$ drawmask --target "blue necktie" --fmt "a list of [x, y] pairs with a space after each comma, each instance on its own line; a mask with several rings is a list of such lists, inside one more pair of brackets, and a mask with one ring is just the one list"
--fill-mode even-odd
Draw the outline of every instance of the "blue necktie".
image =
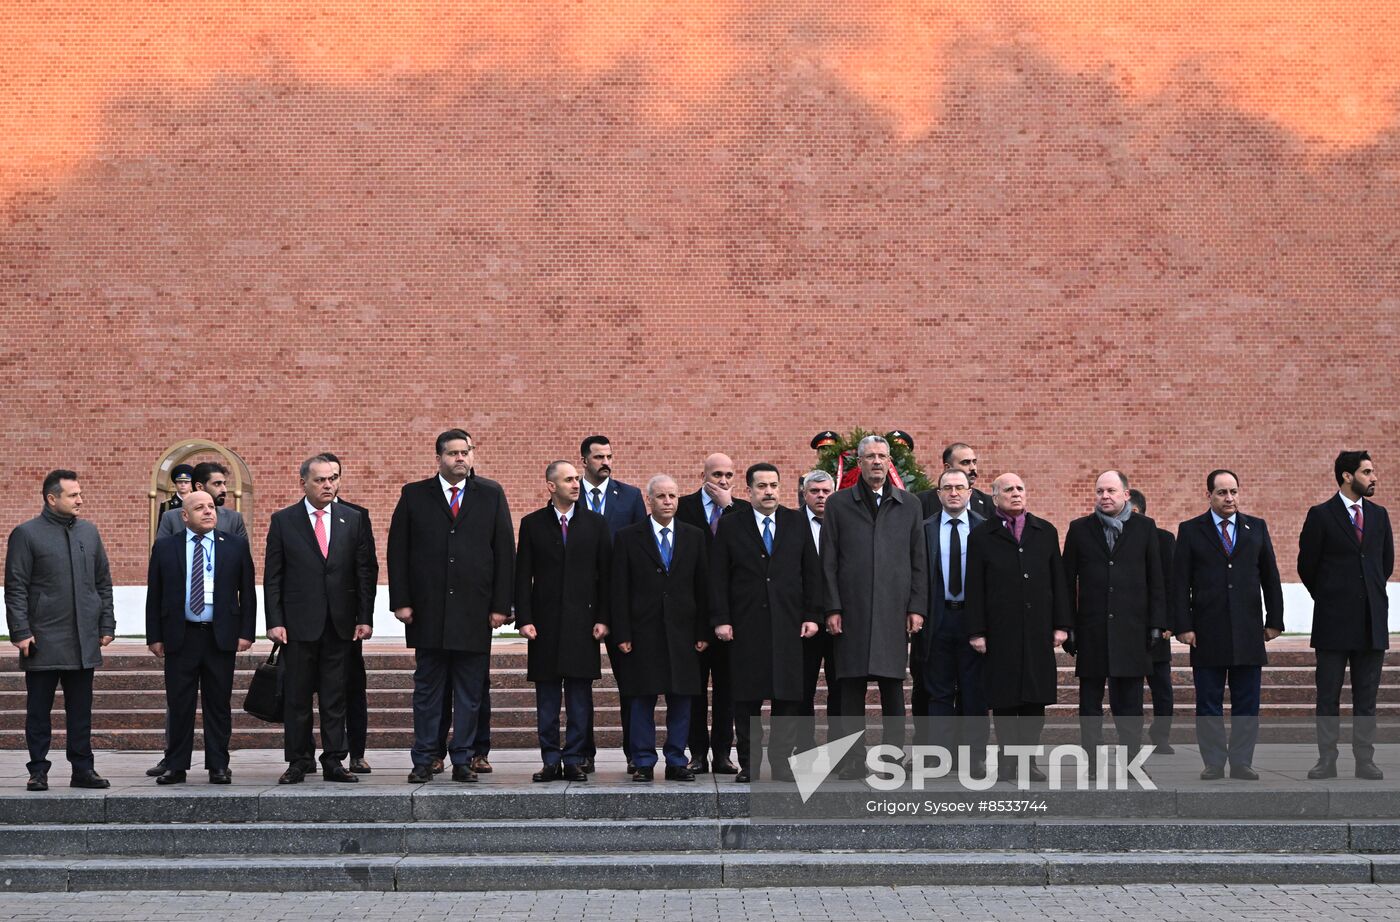
[[595, 487], [591, 489], [591, 511], [601, 514], [601, 490]]
[[771, 555], [773, 548], [773, 540], [771, 527], [772, 521], [770, 517], [765, 517], [763, 520], [764, 529], [762, 535], [765, 548], [768, 554]]
[[205, 604], [204, 595], [204, 549], [201, 535], [193, 537], [194, 547], [191, 564], [190, 594], [188, 602], [190, 612], [197, 616], [202, 616]]
[[668, 572], [672, 559], [672, 549], [669, 537], [670, 529], [664, 526], [660, 531], [661, 536], [660, 551], [663, 563]]

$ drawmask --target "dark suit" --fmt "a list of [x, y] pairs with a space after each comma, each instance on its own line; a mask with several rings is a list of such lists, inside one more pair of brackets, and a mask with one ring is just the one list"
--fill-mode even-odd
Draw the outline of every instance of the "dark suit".
[[255, 639], [257, 605], [254, 568], [247, 539], [215, 530], [208, 535], [215, 541], [213, 583], [213, 621], [206, 626], [187, 622], [186, 578], [191, 545], [187, 530], [160, 538], [153, 544], [148, 572], [146, 614], [147, 644], [165, 644], [164, 669], [167, 704], [167, 746], [163, 761], [169, 771], [186, 771], [190, 766], [194, 736], [194, 710], [197, 696], [202, 705], [206, 769], [227, 770], [232, 721], [230, 704], [238, 641]]
[[413, 763], [416, 769], [429, 767], [437, 748], [446, 689], [451, 689], [454, 704], [451, 758], [454, 766], [465, 766], [474, 754], [483, 694], [489, 680], [489, 661], [492, 639], [491, 612], [510, 614], [513, 588], [514, 544], [511, 518], [504, 493], [496, 482], [472, 474], [461, 483], [464, 489], [455, 518], [438, 476], [405, 485], [392, 517], [388, 545], [390, 608], [412, 607], [412, 620], [406, 629], [407, 646], [415, 650]]
[[[710, 752], [716, 761], [727, 759], [734, 740], [734, 714], [729, 659], [726, 650], [710, 636], [711, 643], [705, 652], [700, 654], [701, 676], [701, 689], [692, 709], [688, 744], [692, 758], [698, 761], [706, 758]], [[679, 498], [676, 515], [677, 520], [700, 529], [703, 533], [707, 550], [713, 545], [714, 533], [704, 511], [703, 489]], [[730, 506], [722, 510], [721, 517], [751, 512], [751, 505], [743, 499], [734, 499]], [[708, 689], [713, 683], [712, 702]]]
[[375, 549], [362, 515], [344, 504], [328, 504], [322, 511], [328, 532], [328, 551], [323, 557], [305, 500], [274, 513], [270, 521], [265, 552], [264, 597], [267, 628], [286, 628], [287, 641], [283, 656], [284, 688], [284, 749], [288, 763], [311, 761], [312, 695], [319, 697], [324, 765], [339, 765], [350, 751], [346, 729], [346, 697], [356, 624], [372, 625], [378, 564]]
[[655, 766], [655, 707], [658, 695], [665, 695], [667, 704], [665, 757], [668, 766], [685, 766], [685, 749], [693, 700], [703, 690], [700, 661], [694, 646], [697, 641], [714, 642], [709, 620], [708, 555], [704, 531], [673, 519], [672, 556], [669, 568], [664, 565], [650, 519], [620, 530], [613, 546], [609, 613], [612, 634], [617, 644], [632, 643], [632, 652], [620, 655], [614, 666], [620, 692], [629, 697], [630, 759], [638, 768]]
[[1257, 738], [1262, 666], [1266, 664], [1264, 628], [1283, 629], [1283, 594], [1274, 551], [1264, 520], [1239, 513], [1235, 515], [1235, 536], [1228, 556], [1210, 511], [1180, 524], [1174, 562], [1173, 613], [1177, 635], [1194, 631], [1196, 643], [1190, 654], [1196, 690], [1197, 738], [1206, 767], [1224, 766], [1227, 756], [1223, 716], [1223, 692], [1227, 681], [1230, 689], [1232, 723], [1227, 753], [1231, 766], [1250, 766]]
[[970, 637], [984, 636], [987, 642], [984, 669], [989, 705], [993, 711], [1000, 745], [1037, 745], [1043, 724], [1044, 707], [1056, 701], [1058, 682], [1053, 632], [1072, 628], [1072, 612], [1057, 531], [1049, 522], [1027, 512], [1019, 545], [1001, 517], [993, 517], [974, 529], [970, 539], [967, 567], [965, 626]]
[[[363, 759], [366, 749], [368, 725], [367, 679], [363, 651], [363, 641], [355, 641], [352, 645], [348, 669], [348, 685], [346, 707], [346, 720], [349, 754], [352, 759]], [[335, 504], [360, 513], [363, 520], [363, 528], [368, 534], [371, 547], [376, 547], [374, 539], [370, 514], [367, 508], [337, 497]], [[379, 569], [377, 550], [374, 559], [374, 583], [376, 594]]]
[[[610, 538], [614, 538], [621, 528], [647, 520], [647, 513], [641, 491], [637, 487], [609, 478], [606, 489], [599, 494], [606, 493], [602, 513], [608, 525]], [[619, 695], [619, 700], [622, 716], [622, 748], [625, 756], [630, 750], [626, 700]], [[585, 750], [586, 759], [591, 760], [597, 755], [592, 713], [590, 713]], [[581, 485], [580, 503], [586, 508], [590, 507], [592, 489], [585, 480]], [[615, 648], [613, 639], [610, 635], [605, 641], [610, 661], [615, 662], [619, 655]]]
[[[216, 530], [238, 535], [246, 540], [249, 540], [245, 522], [240, 512], [224, 506], [216, 506]], [[183, 534], [187, 527], [184, 521], [182, 508], [173, 508], [165, 511], [160, 518], [157, 531], [157, 538], [175, 534]]]
[[1322, 757], [1336, 759], [1339, 731], [1340, 699], [1345, 671], [1350, 665], [1353, 711], [1353, 752], [1358, 762], [1373, 761], [1376, 703], [1385, 651], [1389, 647], [1387, 581], [1394, 571], [1394, 540], [1386, 509], [1369, 500], [1362, 500], [1363, 535], [1359, 542], [1350, 511], [1339, 494], [1310, 509], [1299, 536], [1298, 573], [1314, 601], [1311, 644], [1316, 650], [1316, 704], [1318, 745]]
[[[810, 719], [799, 726], [798, 750], [808, 749], [815, 745], [815, 702], [819, 676], [825, 671], [825, 683], [827, 687], [826, 710], [828, 720], [840, 715], [840, 703], [835, 671], [834, 638], [826, 631], [824, 617], [827, 608], [823, 585], [819, 587], [818, 622], [818, 633], [813, 637], [803, 640], [804, 659], [803, 668], [803, 693], [801, 715]], [[801, 510], [803, 533], [809, 537], [820, 562], [820, 541], [812, 535], [811, 514], [804, 504]]]
[[[592, 634], [595, 623], [607, 624], [611, 567], [611, 538], [606, 519], [575, 503], [564, 542], [559, 512], [552, 503], [522, 519], [516, 562], [516, 627], [535, 626], [538, 638], [528, 641], [527, 679], [535, 684], [538, 736], [544, 765], [581, 765], [587, 756], [585, 748], [593, 708], [592, 681], [601, 677], [599, 644]], [[561, 704], [566, 708], [567, 721], [564, 745], [560, 747], [559, 716]]]
[[796, 718], [802, 709], [804, 650], [801, 634], [803, 622], [821, 623], [822, 574], [805, 513], [779, 506], [772, 514], [773, 549], [770, 555], [764, 544], [758, 522], [753, 515], [733, 515], [722, 519], [710, 551], [710, 625], [731, 625], [734, 639], [720, 645], [729, 656], [734, 698], [739, 764], [754, 777], [763, 761], [762, 736], [751, 746], [751, 722], [760, 715], [763, 701], [770, 701], [774, 722], [771, 764], [776, 776], [786, 776], [786, 758], [794, 750]]
[[[974, 487], [971, 490], [967, 509], [982, 519], [987, 519], [995, 515], [995, 509], [990, 496]], [[942, 512], [942, 506], [939, 501], [936, 487], [919, 492], [918, 496], [923, 514], [925, 519]]]
[[1120, 744], [1134, 755], [1141, 744], [1143, 705], [1143, 679], [1151, 673], [1151, 633], [1169, 626], [1155, 521], [1134, 512], [1123, 524], [1110, 551], [1102, 521], [1096, 513], [1074, 520], [1067, 529], [1063, 557], [1074, 620], [1081, 734], [1084, 748], [1092, 755], [1102, 743], [1103, 696], [1106, 684]]
[[[1164, 746], [1169, 744], [1174, 711], [1174, 694], [1172, 682], [1172, 641], [1164, 637], [1154, 643], [1151, 651], [1152, 671], [1147, 678], [1152, 700], [1153, 719], [1149, 733], [1153, 745]], [[1163, 581], [1169, 621], [1175, 623], [1170, 613], [1173, 596], [1174, 558], [1176, 538], [1172, 532], [1158, 527], [1157, 534], [1163, 577]]]
[[[914, 681], [923, 688], [926, 707], [922, 715], [920, 736], [935, 744], [956, 746], [965, 742], [978, 761], [988, 741], [989, 727], [986, 717], [988, 708], [983, 667], [984, 656], [970, 646], [964, 618], [966, 598], [950, 602], [942, 561], [944, 524], [941, 504], [937, 513], [926, 519], [924, 526], [928, 557], [929, 589], [929, 618], [922, 632], [912, 640]], [[986, 520], [969, 509], [959, 536], [965, 556], [973, 531]], [[964, 559], [954, 560], [950, 558], [950, 565], [963, 566]]]

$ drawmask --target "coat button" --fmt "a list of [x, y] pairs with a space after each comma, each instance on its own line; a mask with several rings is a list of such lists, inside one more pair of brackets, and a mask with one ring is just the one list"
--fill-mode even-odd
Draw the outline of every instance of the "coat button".
[[1022, 547], [1018, 547], [1018, 553], [1024, 553], [1024, 548]]
[[1232, 569], [1233, 568], [1233, 564], [1231, 563], [1227, 563], [1227, 567], [1228, 569]]
[[449, 589], [449, 595], [451, 595], [455, 593], [455, 590], [453, 590]]
[[1108, 591], [1111, 593], [1114, 592], [1114, 587], [1109, 587]]
[[1109, 566], [1114, 566], [1114, 561], [1110, 560], [1109, 562]]
[[1227, 584], [1227, 589], [1231, 589], [1233, 588], [1233, 584]]
[[449, 563], [455, 563], [455, 558], [449, 558]]
[[450, 535], [455, 535], [455, 529], [450, 529], [449, 532]]
[[1109, 613], [1107, 617], [1110, 619], [1111, 619], [1114, 617], [1113, 613]]
[[1025, 604], [1025, 608], [1029, 610], [1030, 609], [1032, 608], [1032, 603], [1028, 602], [1026, 603]]
[[657, 568], [656, 572], [659, 574], [663, 572], [662, 568]]
[[1031, 578], [1030, 577], [1028, 573], [1024, 573], [1026, 574], [1023, 574], [1023, 578], [1027, 579]]

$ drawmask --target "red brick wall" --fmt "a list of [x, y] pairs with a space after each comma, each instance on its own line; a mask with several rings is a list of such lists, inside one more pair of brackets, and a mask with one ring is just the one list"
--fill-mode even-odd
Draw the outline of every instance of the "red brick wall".
[[1400, 134], [1400, 17], [1394, 6], [1293, 2], [979, 4], [547, 2], [454, 5], [451, 12], [336, 2], [202, 3], [6, 3], [0, 13], [0, 411], [0, 524], [6, 529], [37, 510], [40, 477], [53, 465], [77, 467], [124, 584], [141, 581], [145, 558], [145, 490], [160, 450], [184, 435], [212, 438], [242, 453], [256, 476], [255, 554], [270, 511], [296, 496], [295, 463], [323, 447], [347, 459], [347, 496], [370, 505], [385, 528], [400, 483], [433, 471], [432, 437], [450, 423], [477, 434], [480, 471], [503, 481], [518, 517], [539, 501], [542, 466], [597, 430], [615, 439], [618, 476], [635, 483], [663, 468], [693, 486], [706, 451], [725, 448], [743, 465], [764, 457], [794, 474], [810, 464], [809, 437], [825, 427], [906, 428], [930, 462], [948, 439], [973, 441], [988, 475], [1012, 469], [1026, 477], [1033, 508], [1062, 525], [1088, 508], [1095, 472], [1112, 465], [1129, 471], [1167, 525], [1203, 508], [1205, 471], [1220, 464], [1242, 474], [1245, 507], [1270, 519], [1287, 573], [1304, 509], [1331, 491], [1330, 461], [1340, 446], [1371, 448], [1384, 479], [1400, 456]]

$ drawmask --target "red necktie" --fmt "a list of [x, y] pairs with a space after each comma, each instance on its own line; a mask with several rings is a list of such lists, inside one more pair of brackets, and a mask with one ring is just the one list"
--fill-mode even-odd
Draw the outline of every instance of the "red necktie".
[[454, 519], [458, 513], [460, 502], [460, 496], [461, 490], [455, 486], [451, 488], [450, 508]]
[[1351, 506], [1353, 513], [1353, 521], [1356, 537], [1359, 543], [1363, 542], [1364, 532], [1363, 514], [1361, 504], [1357, 503]]
[[314, 514], [316, 518], [314, 529], [323, 558], [328, 557], [328, 535], [324, 518], [326, 512], [323, 510], [316, 510]]
[[1230, 537], [1228, 529], [1229, 523], [1228, 519], [1220, 521], [1220, 529], [1223, 547], [1227, 556], [1231, 554], [1233, 550], [1233, 544]]

